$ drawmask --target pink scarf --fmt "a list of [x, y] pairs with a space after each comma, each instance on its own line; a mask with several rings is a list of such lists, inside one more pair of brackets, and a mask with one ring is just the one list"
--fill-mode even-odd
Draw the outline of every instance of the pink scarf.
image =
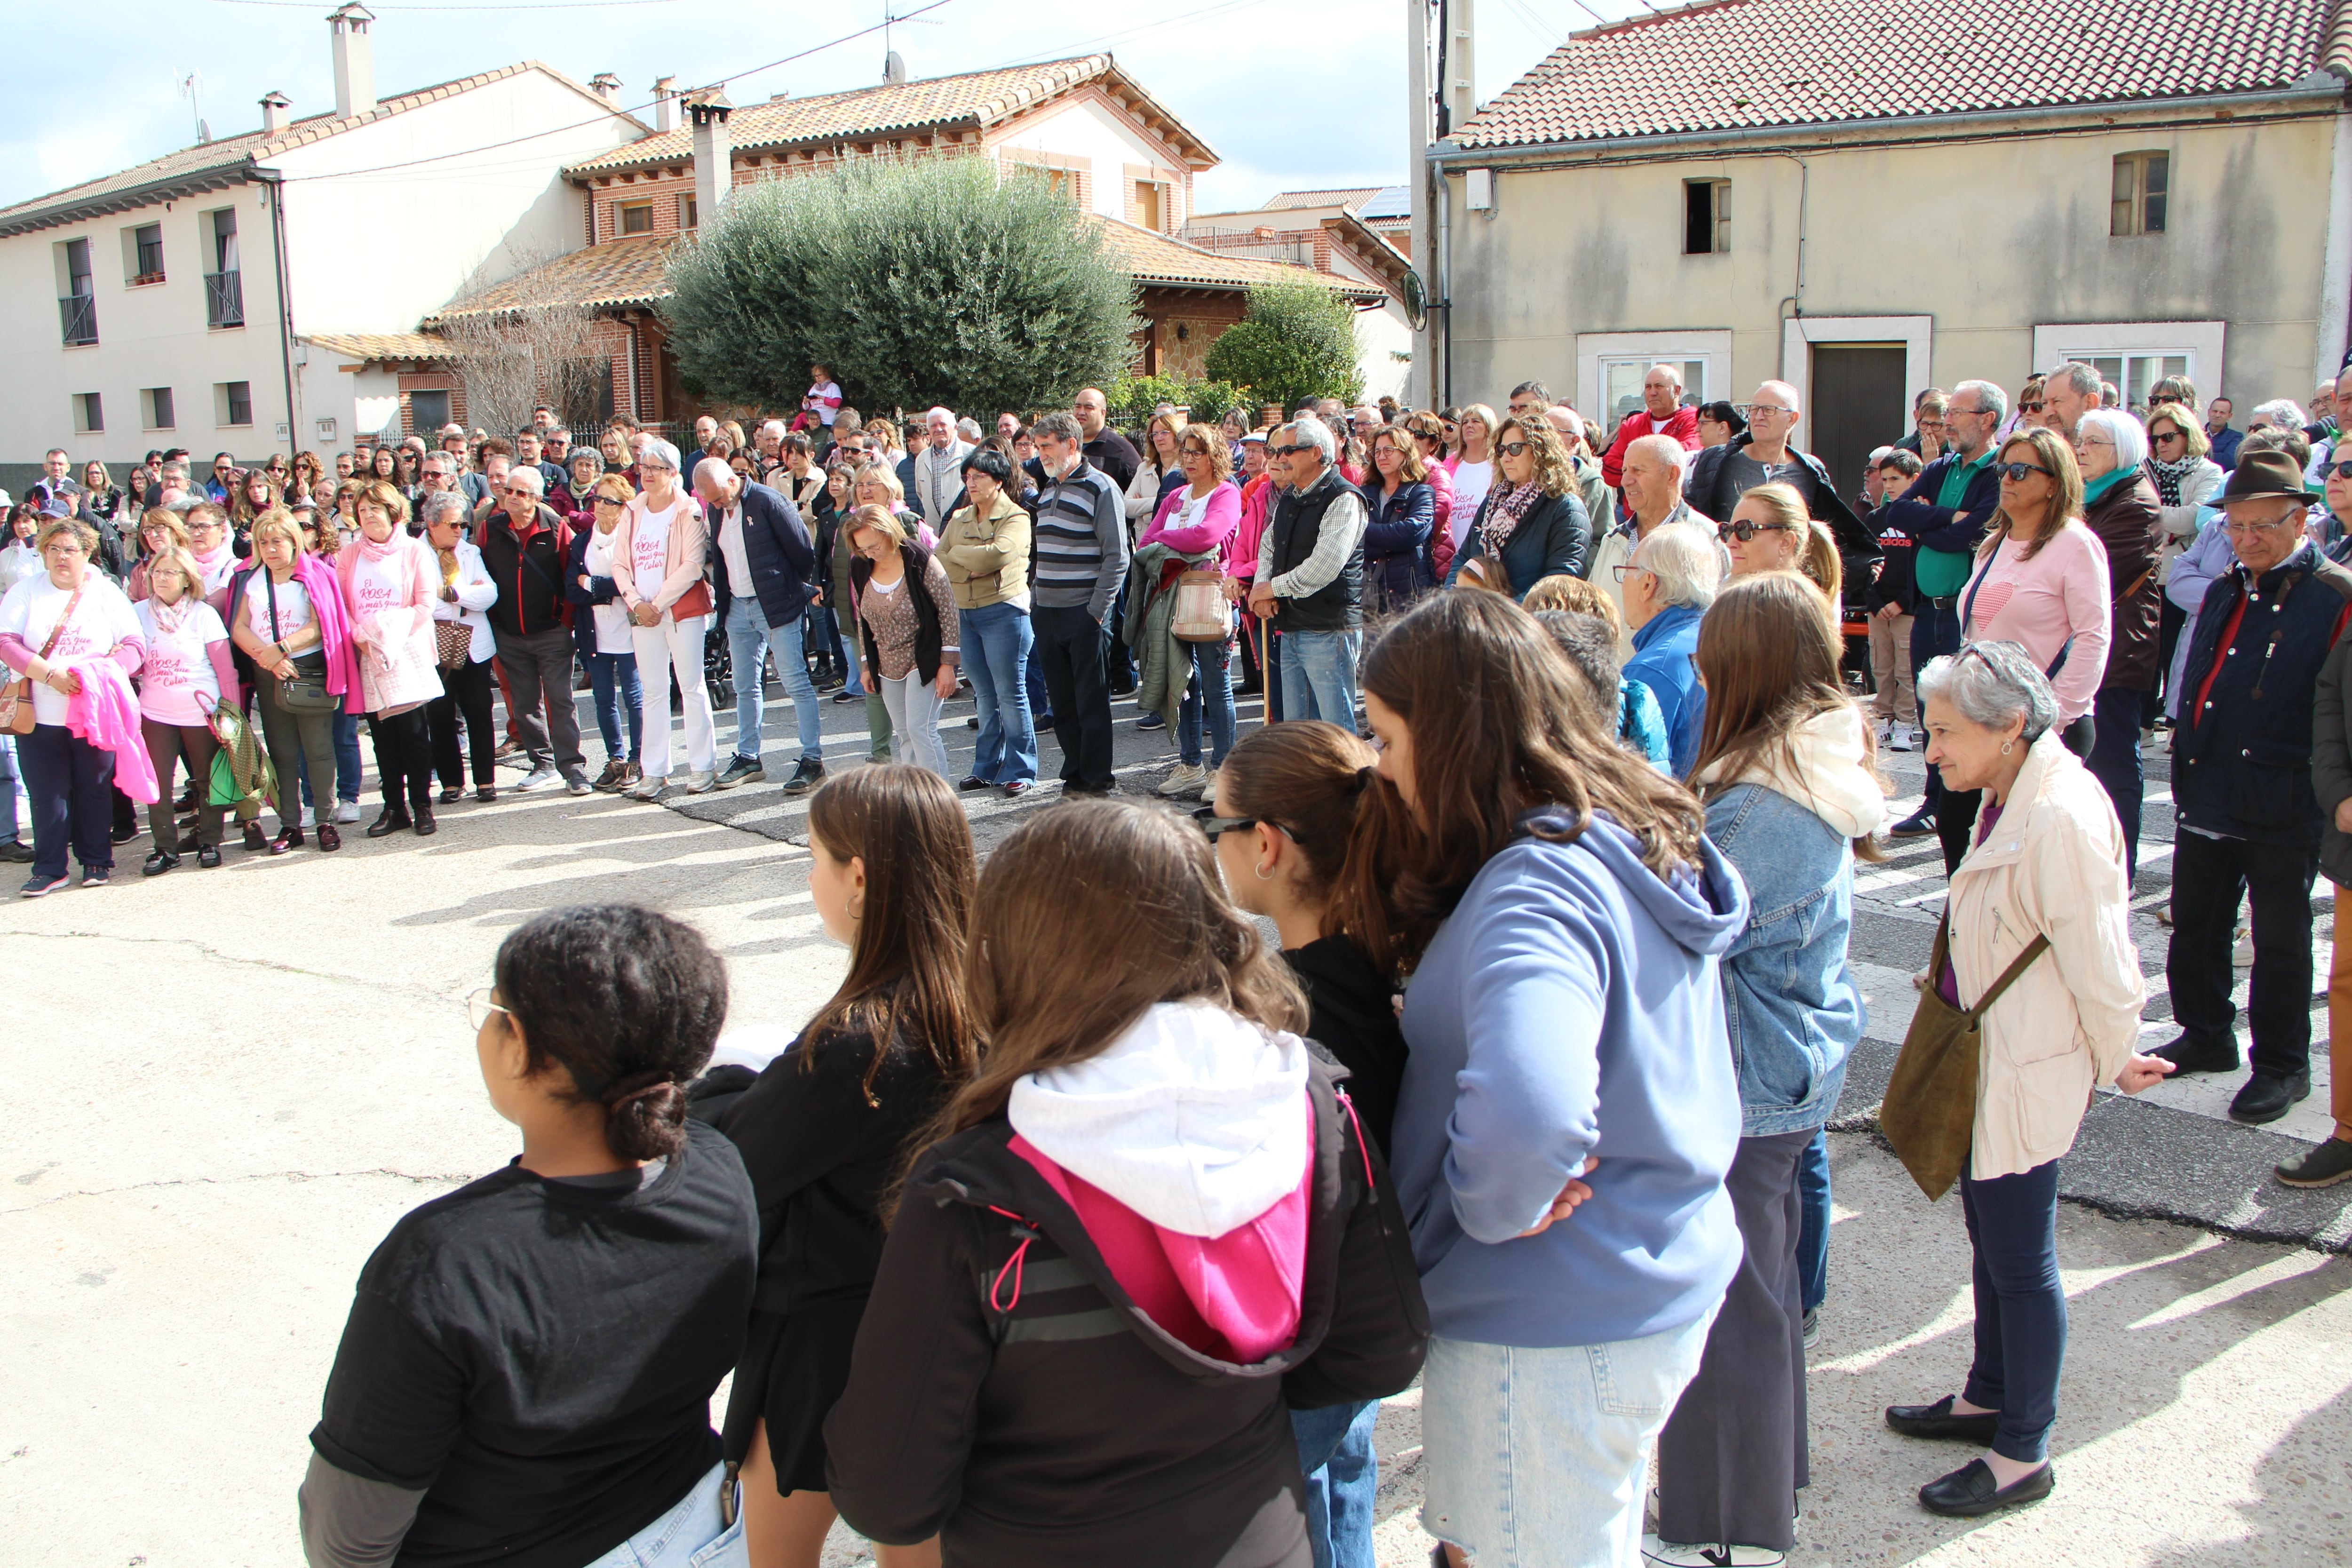
[[[206, 583], [211, 582], [224, 557], [229, 553], [231, 547], [225, 538], [223, 543], [208, 555], [191, 551], [192, 556], [203, 574]], [[191, 590], [202, 588], [204, 584], [191, 584]]]
[[362, 531], [356, 541], [362, 552], [371, 561], [381, 563], [390, 561], [410, 546], [414, 542], [396, 527], [394, 533], [380, 543], [369, 539]]

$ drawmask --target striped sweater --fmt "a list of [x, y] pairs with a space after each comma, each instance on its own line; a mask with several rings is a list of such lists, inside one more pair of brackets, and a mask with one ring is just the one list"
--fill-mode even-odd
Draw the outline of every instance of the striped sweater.
[[1126, 574], [1129, 552], [1123, 493], [1108, 476], [1082, 459], [1067, 475], [1045, 481], [1037, 495], [1032, 552], [1035, 605], [1039, 607], [1085, 607], [1092, 619], [1103, 621]]

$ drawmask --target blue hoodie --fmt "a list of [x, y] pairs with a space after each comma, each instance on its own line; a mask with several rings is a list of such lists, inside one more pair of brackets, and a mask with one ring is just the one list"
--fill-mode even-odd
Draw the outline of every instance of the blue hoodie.
[[1665, 607], [1632, 635], [1635, 652], [1622, 666], [1621, 678], [1648, 685], [1658, 704], [1670, 745], [1671, 774], [1678, 779], [1686, 775], [1696, 759], [1704, 717], [1706, 692], [1698, 683], [1694, 656], [1704, 611], [1695, 606], [1679, 605]]
[[[1411, 1231], [1434, 1332], [1454, 1339], [1522, 1347], [1584, 1346], [1645, 1336], [1688, 1325], [1715, 1307], [1735, 1270], [1743, 1247], [1724, 1183], [1741, 1135], [1741, 1110], [1717, 968], [1748, 921], [1748, 900], [1736, 869], [1703, 839], [1700, 867], [1664, 882], [1641, 862], [1638, 841], [1610, 819], [1597, 816], [1574, 845], [1519, 837], [1483, 867], [1427, 950], [1409, 988], [1402, 1022], [1410, 1049], [1393, 1129], [1391, 1168]], [[1521, 1239], [1590, 1153], [1598, 1155], [1592, 1199], [1538, 1237]], [[1522, 820], [1568, 828], [1568, 813], [1549, 806]]]

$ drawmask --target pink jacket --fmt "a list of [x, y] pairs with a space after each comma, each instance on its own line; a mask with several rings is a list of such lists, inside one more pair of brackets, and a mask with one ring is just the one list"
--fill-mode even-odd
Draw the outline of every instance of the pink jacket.
[[1169, 520], [1191, 491], [1190, 485], [1177, 487], [1163, 498], [1150, 526], [1137, 542], [1137, 549], [1158, 542], [1182, 555], [1196, 556], [1214, 552], [1221, 566], [1228, 546], [1241, 522], [1243, 509], [1240, 491], [1229, 481], [1220, 483], [1209, 495], [1201, 523], [1187, 527], [1169, 527]]
[[144, 742], [140, 704], [121, 663], [113, 656], [100, 656], [72, 665], [82, 689], [68, 698], [67, 728], [97, 749], [115, 753], [114, 783], [133, 803], [152, 805], [160, 796], [160, 784]]
[[2064, 665], [2051, 680], [2061, 728], [2089, 713], [2105, 674], [2110, 644], [2110, 582], [2105, 547], [2080, 519], [2072, 519], [2027, 560], [2023, 548], [1999, 535], [1979, 548], [1969, 583], [1961, 589], [1962, 641], [2014, 641], [2022, 645], [2036, 665], [2047, 671], [2064, 649]]

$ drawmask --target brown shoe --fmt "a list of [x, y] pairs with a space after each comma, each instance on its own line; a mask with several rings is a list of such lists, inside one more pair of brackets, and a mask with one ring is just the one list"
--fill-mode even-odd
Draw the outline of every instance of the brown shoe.
[[284, 827], [269, 846], [268, 850], [272, 856], [281, 855], [304, 847], [305, 840], [303, 831], [299, 826]]
[[627, 769], [627, 764], [616, 759], [608, 759], [601, 773], [591, 783], [595, 790], [608, 793], [622, 787]]
[[261, 852], [269, 848], [269, 841], [257, 821], [247, 821], [242, 826], [242, 846], [247, 852]]
[[319, 848], [323, 852], [335, 852], [341, 847], [338, 826], [331, 823], [320, 823], [316, 829]]

